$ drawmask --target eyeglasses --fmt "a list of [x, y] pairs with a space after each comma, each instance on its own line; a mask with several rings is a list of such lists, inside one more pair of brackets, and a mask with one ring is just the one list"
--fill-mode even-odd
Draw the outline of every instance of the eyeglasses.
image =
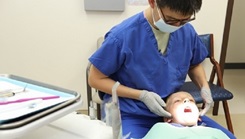
[[190, 18], [186, 19], [169, 19], [168, 21], [160, 8], [157, 9], [159, 9], [166, 24], [175, 25], [173, 24], [180, 23], [180, 25], [183, 25], [191, 21], [195, 20], [195, 11], [194, 13]]

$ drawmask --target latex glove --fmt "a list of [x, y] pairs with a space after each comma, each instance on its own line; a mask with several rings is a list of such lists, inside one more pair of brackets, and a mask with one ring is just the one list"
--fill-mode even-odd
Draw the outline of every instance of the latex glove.
[[205, 104], [205, 105], [204, 109], [200, 112], [200, 116], [201, 116], [205, 115], [208, 110], [209, 110], [213, 103], [213, 100], [210, 89], [208, 88], [202, 87], [201, 90], [201, 95], [204, 100]]
[[159, 95], [153, 92], [148, 92], [150, 91], [143, 90], [140, 95], [139, 100], [141, 100], [149, 109], [149, 110], [159, 116], [167, 117], [171, 117], [171, 114], [169, 112], [165, 111], [163, 107], [167, 106], [166, 105], [165, 103]]

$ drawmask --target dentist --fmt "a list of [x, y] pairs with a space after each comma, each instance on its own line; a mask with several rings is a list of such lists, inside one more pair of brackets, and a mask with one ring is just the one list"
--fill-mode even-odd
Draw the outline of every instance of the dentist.
[[214, 121], [204, 115], [208, 110], [213, 102], [210, 90], [204, 70], [201, 64], [207, 55], [207, 50], [193, 27], [189, 22], [195, 20], [196, 14], [200, 9], [202, 4], [202, 0], [148, 0], [149, 7], [143, 11], [125, 20], [108, 31], [104, 37], [105, 40], [101, 46], [89, 59], [92, 65], [90, 69], [89, 80], [89, 85], [101, 91], [100, 95], [104, 101], [111, 97], [112, 86], [118, 81], [122, 84], [116, 89], [119, 97], [123, 136], [129, 134], [129, 138], [143, 138], [146, 134], [155, 123], [162, 121], [162, 117], [171, 117], [171, 114], [164, 109], [165, 105], [164, 99], [173, 92], [177, 92], [185, 81], [187, 74], [199, 86], [201, 94], [206, 103], [205, 107], [201, 114], [203, 116], [202, 119], [208, 126], [220, 129], [227, 134], [231, 138], [235, 138], [229, 131], [218, 124]]

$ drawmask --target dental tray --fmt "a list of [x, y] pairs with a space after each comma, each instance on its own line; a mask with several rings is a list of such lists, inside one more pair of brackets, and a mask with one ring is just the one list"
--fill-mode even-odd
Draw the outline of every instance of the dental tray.
[[[44, 83], [32, 80], [22, 77], [14, 75], [4, 74], [0, 74], [0, 135], [1, 137], [12, 138], [17, 137], [24, 134], [29, 131], [49, 123], [74, 111], [79, 109], [82, 105], [82, 101], [80, 95], [76, 92], [66, 89]], [[13, 96], [3, 97], [1, 93], [8, 91], [15, 94]]]

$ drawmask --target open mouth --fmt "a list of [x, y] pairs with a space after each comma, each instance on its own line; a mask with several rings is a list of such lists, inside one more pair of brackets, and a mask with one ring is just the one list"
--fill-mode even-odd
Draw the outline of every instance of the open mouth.
[[191, 112], [193, 111], [189, 108], [185, 108], [184, 111], [186, 114], [187, 112]]

